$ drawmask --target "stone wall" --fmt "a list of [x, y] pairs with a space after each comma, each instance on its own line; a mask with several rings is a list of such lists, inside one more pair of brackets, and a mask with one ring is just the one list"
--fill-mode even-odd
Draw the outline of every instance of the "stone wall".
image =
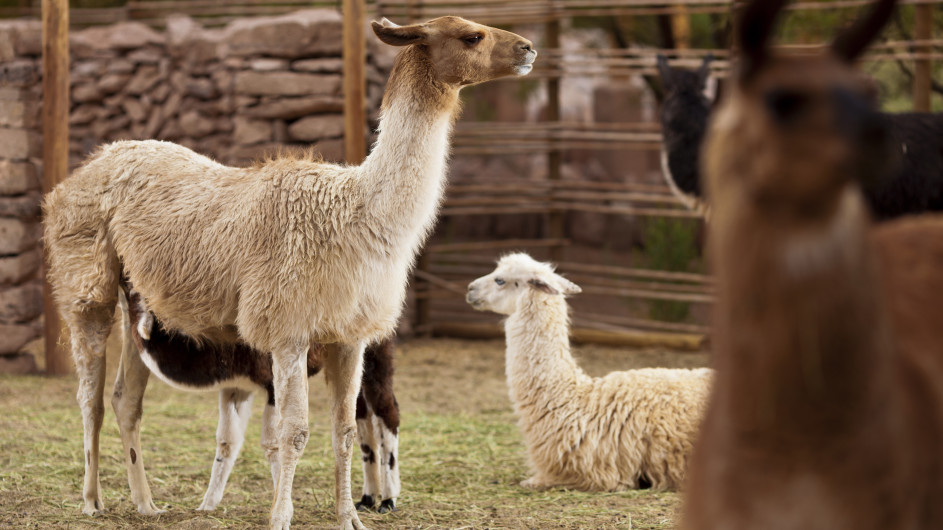
[[8, 27], [0, 26], [0, 372], [27, 372], [36, 369], [32, 358], [18, 353], [21, 347], [41, 334], [42, 328], [42, 289], [39, 274], [40, 255], [38, 245], [41, 229], [39, 221], [39, 171], [42, 153], [40, 130], [40, 114], [41, 88], [38, 62], [30, 56], [40, 52], [41, 41], [32, 38], [29, 30], [20, 35]]
[[[343, 159], [342, 34], [340, 13], [332, 10], [305, 10], [282, 16], [238, 20], [221, 29], [206, 29], [187, 17], [171, 17], [162, 32], [134, 22], [74, 31], [70, 36], [71, 71], [70, 166], [75, 167], [99, 144], [116, 140], [156, 138], [174, 141], [227, 164], [246, 165], [283, 146], [314, 147], [327, 160], [339, 161]], [[40, 336], [42, 307], [40, 271], [39, 177], [41, 168], [41, 28], [38, 21], [0, 21], [0, 372], [12, 370], [10, 364], [24, 344]], [[368, 104], [370, 125], [374, 125], [393, 50], [370, 43], [368, 54]]]

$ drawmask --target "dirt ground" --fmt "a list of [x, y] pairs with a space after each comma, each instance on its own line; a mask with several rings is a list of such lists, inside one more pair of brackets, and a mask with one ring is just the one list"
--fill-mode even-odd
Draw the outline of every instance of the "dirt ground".
[[[395, 386], [402, 413], [400, 456], [403, 489], [398, 511], [390, 515], [365, 514], [361, 519], [371, 528], [674, 528], [680, 499], [677, 494], [642, 491], [596, 494], [556, 489], [539, 492], [525, 490], [518, 485], [529, 473], [504, 382], [504, 342], [443, 339], [415, 339], [400, 343]], [[256, 399], [246, 443], [219, 509], [212, 513], [195, 512], [207, 483], [215, 446], [216, 394], [184, 394], [152, 378], [146, 395], [142, 435], [148, 476], [156, 503], [168, 512], [152, 519], [139, 516], [131, 503], [117, 429], [108, 402], [111, 384], [106, 384], [106, 414], [102, 437], [102, 481], [106, 514], [92, 518], [81, 515], [82, 453], [81, 419], [75, 400], [75, 377], [56, 378], [0, 376], [0, 519], [0, 528], [253, 528], [266, 526], [271, 500], [271, 478], [258, 445], [262, 399]], [[323, 380], [318, 376], [311, 381], [311, 437], [295, 478], [294, 528], [331, 528], [334, 523], [332, 458]], [[584, 369], [592, 375], [645, 366], [692, 367], [706, 365], [708, 355], [576, 345], [574, 351]], [[360, 470], [354, 459], [354, 498], [360, 496]]]

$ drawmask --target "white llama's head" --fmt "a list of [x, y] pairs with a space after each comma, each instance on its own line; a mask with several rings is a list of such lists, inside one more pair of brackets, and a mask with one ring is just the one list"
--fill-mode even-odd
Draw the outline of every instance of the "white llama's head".
[[495, 270], [491, 273], [475, 280], [469, 284], [466, 299], [476, 310], [489, 311], [505, 315], [513, 314], [518, 308], [520, 300], [526, 296], [557, 296], [561, 297], [581, 292], [581, 288], [572, 282], [554, 272], [552, 264], [539, 262], [524, 253], [515, 253], [501, 257]]
[[400, 26], [386, 19], [372, 22], [373, 31], [382, 42], [395, 46], [415, 46], [428, 58], [438, 82], [459, 86], [464, 86], [512, 75], [525, 75], [531, 71], [537, 55], [532, 42], [514, 33], [483, 25], [456, 16], [445, 16], [420, 24]]

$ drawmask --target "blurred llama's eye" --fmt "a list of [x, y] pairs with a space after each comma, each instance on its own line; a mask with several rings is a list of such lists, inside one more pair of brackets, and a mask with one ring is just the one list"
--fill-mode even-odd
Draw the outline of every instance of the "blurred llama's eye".
[[790, 90], [782, 89], [777, 89], [769, 92], [765, 98], [767, 107], [777, 121], [782, 124], [786, 124], [797, 118], [809, 105], [810, 99], [806, 94]]
[[495, 278], [495, 282], [498, 286], [502, 286], [506, 284], [505, 280], [504, 280], [500, 278]]
[[473, 45], [477, 44], [478, 43], [483, 39], [483, 35], [472, 35], [470, 36], [464, 37], [462, 40], [468, 44]]

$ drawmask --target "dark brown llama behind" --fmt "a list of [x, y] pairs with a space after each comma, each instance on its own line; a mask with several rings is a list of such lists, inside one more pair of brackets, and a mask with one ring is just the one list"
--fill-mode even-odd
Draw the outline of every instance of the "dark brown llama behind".
[[[134, 347], [126, 343], [121, 362], [126, 365], [134, 360], [127, 356], [138, 356], [154, 375], [174, 387], [191, 391], [219, 390], [219, 425], [217, 431], [217, 449], [207, 490], [198, 510], [214, 510], [221, 501], [227, 481], [243, 444], [254, 390], [264, 390], [267, 398], [264, 410], [261, 442], [275, 482], [278, 476], [278, 448], [275, 429], [277, 424], [271, 355], [260, 352], [239, 341], [204, 340], [197, 341], [180, 333], [167, 331], [145, 305], [140, 295], [123, 278], [121, 286], [127, 302], [127, 319], [125, 333], [129, 335]], [[388, 339], [368, 346], [364, 352], [364, 370], [356, 407], [356, 416], [363, 462], [364, 482], [362, 500], [356, 504], [357, 510], [376, 509], [382, 514], [395, 510], [400, 488], [398, 450], [399, 409], [393, 390], [393, 369], [394, 340]], [[116, 383], [113, 402], [119, 421], [130, 415], [139, 424], [142, 411], [140, 402], [130, 411], [124, 395], [124, 385]], [[323, 369], [325, 347], [315, 342], [307, 353], [307, 376], [312, 377]]]
[[[895, 160], [896, 170], [880, 179], [862, 183], [864, 195], [873, 215], [880, 221], [892, 219], [903, 215], [933, 211], [943, 211], [943, 113], [884, 113], [890, 132], [889, 141], [893, 148], [886, 156]], [[706, 215], [710, 207], [705, 201], [700, 175], [700, 163], [701, 151], [709, 120], [715, 108], [715, 101], [709, 96], [711, 84], [708, 55], [701, 67], [693, 71], [670, 67], [665, 57], [659, 55], [657, 64], [665, 95], [660, 107], [659, 115], [662, 128], [662, 173], [668, 185], [686, 207]], [[877, 86], [868, 86], [869, 95], [877, 101]]]
[[685, 530], [836, 530], [943, 529], [943, 276], [943, 217], [926, 217], [892, 222], [872, 231], [860, 184], [881, 177], [894, 147], [885, 117], [871, 110], [866, 87], [851, 65], [892, 14], [894, 0], [880, 0], [873, 11], [839, 36], [830, 48], [816, 55], [784, 55], [770, 50], [767, 41], [785, 0], [754, 0], [745, 10], [738, 31], [743, 56], [726, 98], [713, 120], [706, 146], [704, 172], [713, 210], [708, 244], [718, 290], [713, 339], [716, 374], [714, 391], [690, 467], [683, 522]]

